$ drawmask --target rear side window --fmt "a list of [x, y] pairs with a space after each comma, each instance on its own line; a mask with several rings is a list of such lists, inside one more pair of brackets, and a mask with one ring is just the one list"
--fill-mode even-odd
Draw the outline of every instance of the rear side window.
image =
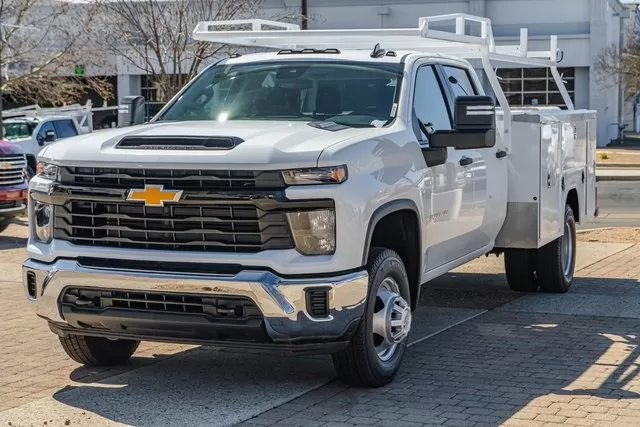
[[65, 138], [75, 136], [78, 134], [74, 125], [73, 121], [68, 119], [64, 120], [58, 120], [54, 121], [55, 130], [57, 138]]
[[441, 66], [444, 72], [447, 80], [454, 93], [454, 97], [463, 96], [469, 96], [478, 94], [474, 86], [467, 70], [461, 68], [450, 66]]

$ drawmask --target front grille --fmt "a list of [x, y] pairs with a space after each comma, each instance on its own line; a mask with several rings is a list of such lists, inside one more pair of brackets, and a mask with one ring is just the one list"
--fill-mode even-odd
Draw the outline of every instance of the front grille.
[[0, 154], [0, 185], [9, 185], [22, 184], [25, 179], [24, 171], [25, 171], [27, 163], [25, 157], [21, 155], [9, 154]]
[[140, 204], [121, 202], [71, 201], [55, 208], [54, 237], [82, 245], [171, 250], [237, 252], [256, 252], [272, 249], [292, 249], [293, 245], [285, 213], [281, 211], [264, 211], [252, 204], [225, 205], [197, 204], [173, 204], [162, 207], [145, 206]]
[[163, 185], [168, 188], [176, 188], [184, 190], [215, 191], [225, 190], [278, 189], [283, 189], [285, 185], [281, 174], [276, 171], [207, 170], [167, 169], [102, 168], [84, 167], [62, 167], [61, 172], [61, 180], [63, 184], [104, 188], [128, 189], [133, 188], [142, 188], [146, 185]]
[[65, 290], [61, 300], [61, 305], [85, 311], [101, 311], [107, 309], [123, 309], [157, 313], [206, 315], [217, 319], [244, 320], [250, 318], [262, 318], [262, 313], [255, 303], [249, 298], [237, 296], [224, 296], [154, 292], [144, 292], [137, 290], [121, 290], [81, 288], [72, 287]]
[[0, 202], [0, 210], [15, 208], [19, 206], [17, 201], [11, 201], [7, 202]]

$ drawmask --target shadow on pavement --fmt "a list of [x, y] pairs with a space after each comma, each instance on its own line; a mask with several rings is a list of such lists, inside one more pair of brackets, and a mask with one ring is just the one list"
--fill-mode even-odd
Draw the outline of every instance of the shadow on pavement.
[[[312, 426], [331, 421], [395, 426], [432, 423], [497, 425], [548, 419], [563, 420], [574, 418], [595, 421], [591, 417], [618, 416], [611, 402], [623, 407], [640, 397], [640, 382], [636, 360], [640, 357], [637, 334], [640, 329], [640, 314], [635, 318], [586, 316], [564, 313], [544, 313], [544, 306], [537, 306], [536, 299], [543, 301], [544, 294], [530, 294], [528, 308], [509, 309], [509, 304], [447, 330], [410, 348], [397, 379], [388, 386], [377, 389], [348, 388], [337, 381], [306, 394], [335, 377], [329, 358], [285, 357], [262, 353], [244, 354], [200, 348], [185, 352], [158, 363], [73, 390], [55, 393], [54, 397], [58, 402], [99, 415], [111, 421], [132, 425], [228, 425], [248, 419], [247, 423]], [[492, 308], [523, 295], [506, 290], [503, 275], [459, 274], [446, 275], [423, 290], [422, 307], [455, 303], [462, 297], [461, 305], [472, 308]], [[596, 298], [602, 289], [625, 290], [620, 296], [635, 296], [639, 293], [637, 280], [579, 278], [567, 297], [573, 294]]]
[[28, 226], [28, 220], [20, 218], [13, 219], [13, 223], [8, 230], [0, 234], [0, 251], [9, 249], [13, 249], [22, 248], [26, 247], [28, 238], [24, 237], [20, 237], [13, 235], [15, 233], [10, 232], [12, 228], [22, 227], [26, 230]]
[[99, 384], [86, 385], [70, 390], [61, 390], [54, 394], [54, 399], [66, 405], [97, 414], [111, 421], [137, 426], [176, 425], [229, 425], [263, 412], [322, 385], [335, 376], [329, 358], [285, 357], [262, 353], [243, 354], [199, 347], [182, 353], [146, 367], [102, 380]]

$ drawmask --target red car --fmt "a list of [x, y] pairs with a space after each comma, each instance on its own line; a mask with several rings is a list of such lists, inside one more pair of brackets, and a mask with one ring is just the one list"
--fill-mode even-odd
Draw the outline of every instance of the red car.
[[27, 162], [25, 155], [22, 149], [16, 145], [6, 141], [0, 140], [0, 232], [4, 231], [9, 225], [14, 217], [19, 215], [26, 211], [27, 207], [28, 187]]

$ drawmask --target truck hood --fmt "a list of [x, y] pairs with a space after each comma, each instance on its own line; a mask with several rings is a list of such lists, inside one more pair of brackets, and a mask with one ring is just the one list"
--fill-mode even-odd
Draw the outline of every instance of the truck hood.
[[20, 155], [24, 153], [24, 151], [18, 146], [6, 140], [0, 140], [0, 154], [15, 154]]
[[[376, 132], [376, 128], [344, 128], [340, 130], [320, 129], [309, 125], [305, 122], [265, 121], [231, 121], [224, 123], [209, 121], [185, 121], [152, 123], [130, 127], [95, 131], [91, 133], [54, 142], [43, 149], [39, 155], [39, 159], [58, 162], [64, 165], [77, 166], [108, 164], [115, 167], [140, 166], [174, 167], [178, 164], [188, 164], [190, 168], [209, 167], [213, 164], [220, 168], [252, 169], [257, 168], [275, 169], [297, 167], [312, 167], [317, 165], [317, 161], [322, 151], [334, 144]], [[232, 149], [210, 149], [194, 150], [123, 148], [117, 146], [124, 137], [233, 137], [243, 140]]]

